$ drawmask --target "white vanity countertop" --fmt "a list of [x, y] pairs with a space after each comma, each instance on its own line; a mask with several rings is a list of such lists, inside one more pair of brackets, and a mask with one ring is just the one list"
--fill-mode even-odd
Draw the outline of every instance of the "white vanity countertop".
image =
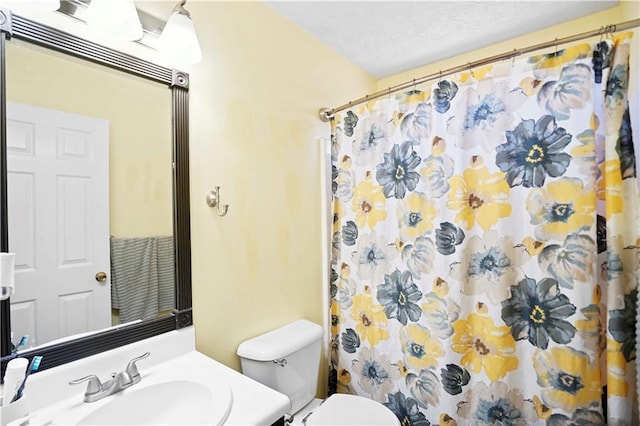
[[[142, 378], [141, 384], [128, 388], [132, 390], [145, 383], [145, 369], [154, 375], [166, 365], [170, 368], [174, 377], [176, 370], [187, 377], [197, 375], [206, 370], [207, 375], [213, 375], [227, 382], [232, 391], [232, 403], [231, 410], [224, 424], [241, 426], [256, 425], [269, 425], [280, 419], [289, 409], [289, 401], [287, 397], [200, 353], [195, 350], [195, 332], [193, 326], [167, 333], [129, 345], [34, 374], [29, 378], [24, 394], [27, 399], [31, 414], [38, 410], [42, 412], [53, 405], [77, 400], [81, 405], [85, 388], [84, 384], [71, 386], [67, 383], [71, 380], [93, 374], [104, 380], [108, 379], [113, 371], [123, 371], [128, 361], [148, 351], [151, 355], [137, 364]], [[23, 422], [17, 420], [11, 424], [19, 424]], [[154, 380], [149, 376], [148, 381]]]

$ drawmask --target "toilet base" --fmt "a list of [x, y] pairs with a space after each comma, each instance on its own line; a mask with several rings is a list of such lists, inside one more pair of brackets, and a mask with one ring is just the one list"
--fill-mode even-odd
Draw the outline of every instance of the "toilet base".
[[285, 426], [303, 426], [303, 419], [310, 413], [318, 407], [323, 401], [323, 399], [315, 398], [302, 408], [296, 413], [294, 415], [292, 421], [285, 421]]

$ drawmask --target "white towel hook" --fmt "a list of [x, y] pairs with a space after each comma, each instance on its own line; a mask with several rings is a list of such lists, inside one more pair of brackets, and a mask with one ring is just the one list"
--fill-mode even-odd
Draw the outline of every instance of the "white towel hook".
[[220, 187], [216, 186], [213, 191], [209, 191], [206, 195], [206, 202], [209, 207], [216, 207], [216, 213], [220, 216], [225, 216], [228, 211], [228, 205], [220, 205]]

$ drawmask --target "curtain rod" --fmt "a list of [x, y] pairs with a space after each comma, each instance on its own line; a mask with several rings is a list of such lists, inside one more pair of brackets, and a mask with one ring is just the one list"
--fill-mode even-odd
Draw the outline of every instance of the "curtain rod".
[[640, 26], [640, 19], [635, 19], [617, 24], [604, 26], [598, 29], [542, 43], [520, 49], [516, 49], [462, 65], [451, 68], [400, 84], [365, 96], [332, 109], [322, 107], [319, 111], [319, 116], [322, 121], [327, 122], [333, 118], [336, 113], [345, 110], [361, 103], [370, 101], [395, 92], [415, 86], [436, 78], [439, 78], [502, 60], [510, 59], [523, 54], [575, 41], [600, 35], [611, 34], [617, 31], [621, 31]]

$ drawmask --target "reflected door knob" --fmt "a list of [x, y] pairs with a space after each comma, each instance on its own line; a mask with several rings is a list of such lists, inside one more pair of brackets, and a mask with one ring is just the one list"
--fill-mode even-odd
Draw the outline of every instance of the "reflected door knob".
[[97, 272], [95, 276], [96, 281], [101, 282], [101, 283], [105, 282], [107, 278], [107, 274], [104, 272]]

